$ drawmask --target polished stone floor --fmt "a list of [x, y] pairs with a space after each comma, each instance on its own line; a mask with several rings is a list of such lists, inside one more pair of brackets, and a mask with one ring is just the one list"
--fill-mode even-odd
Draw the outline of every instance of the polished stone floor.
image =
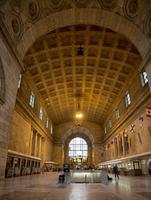
[[108, 184], [98, 183], [74, 183], [58, 184], [58, 173], [51, 172], [46, 174], [12, 178], [5, 179], [4, 181], [0, 181], [0, 200], [151, 200], [151, 177], [127, 177], [121, 176], [119, 180], [114, 180]]

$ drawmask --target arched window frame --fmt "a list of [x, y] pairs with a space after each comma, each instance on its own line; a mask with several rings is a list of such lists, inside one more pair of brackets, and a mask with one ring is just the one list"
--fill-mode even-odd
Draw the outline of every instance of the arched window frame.
[[[86, 162], [88, 158], [88, 144], [86, 140], [80, 137], [76, 137], [72, 139], [69, 143], [68, 148], [69, 148], [68, 155], [71, 160], [73, 159], [77, 159], [76, 158], [78, 159], [78, 154], [77, 152], [81, 152], [82, 153], [81, 156], [79, 155], [79, 159], [81, 157], [82, 160], [81, 159], [81, 163], [83, 159], [84, 157]], [[84, 140], [79, 142], [79, 144], [76, 140], [76, 138], [80, 138], [82, 140]], [[80, 145], [81, 143], [81, 146], [79, 150], [78, 148], [76, 149], [77, 148], [75, 147]], [[71, 146], [73, 145], [73, 147], [71, 150]], [[86, 148], [83, 148], [83, 144], [85, 147]]]

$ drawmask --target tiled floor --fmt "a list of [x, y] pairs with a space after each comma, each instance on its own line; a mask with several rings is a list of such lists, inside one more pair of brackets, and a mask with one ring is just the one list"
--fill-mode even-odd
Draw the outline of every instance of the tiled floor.
[[0, 181], [0, 200], [151, 200], [151, 177], [127, 177], [121, 176], [119, 180], [114, 180], [108, 184], [98, 183], [84, 183], [80, 184], [78, 183], [58, 184], [58, 173], [53, 172], [48, 174], [40, 175], [35, 175], [23, 177], [19, 177], [6, 179], [4, 181]]

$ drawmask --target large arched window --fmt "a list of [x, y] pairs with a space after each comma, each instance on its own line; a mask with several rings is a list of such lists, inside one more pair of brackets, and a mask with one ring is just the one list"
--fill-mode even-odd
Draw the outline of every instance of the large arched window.
[[73, 139], [72, 139], [69, 144], [69, 157], [72, 162], [78, 162], [76, 163], [86, 162], [88, 158], [88, 146], [86, 141], [82, 138], [77, 137]]

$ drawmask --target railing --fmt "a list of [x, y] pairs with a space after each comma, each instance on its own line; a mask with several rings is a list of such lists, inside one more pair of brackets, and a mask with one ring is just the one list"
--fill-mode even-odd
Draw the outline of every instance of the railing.
[[71, 183], [97, 183], [109, 181], [107, 179], [107, 173], [106, 173], [99, 171], [81, 171], [77, 170], [79, 171], [72, 171], [71, 174]]

